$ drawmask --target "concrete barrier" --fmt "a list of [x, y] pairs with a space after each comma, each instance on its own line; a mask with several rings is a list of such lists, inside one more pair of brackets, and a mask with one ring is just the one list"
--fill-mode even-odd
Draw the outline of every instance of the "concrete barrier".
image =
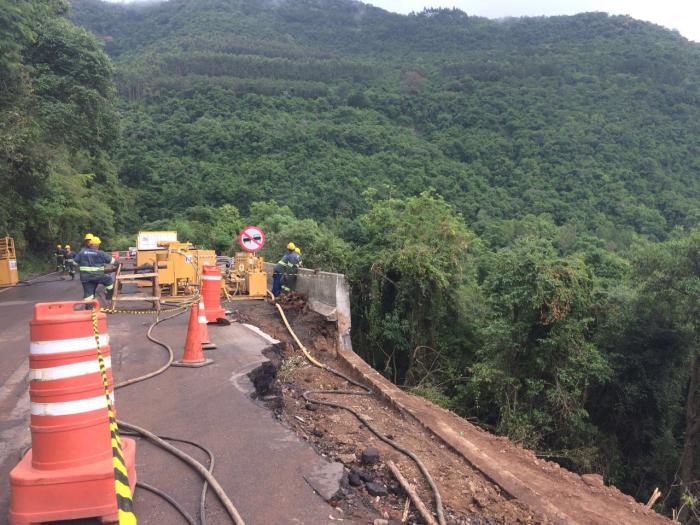
[[[345, 276], [341, 274], [299, 268], [297, 276], [296, 291], [303, 293], [307, 296], [310, 309], [322, 315], [329, 321], [337, 323], [338, 338], [337, 343], [338, 350], [352, 350], [351, 333], [351, 318], [349, 288]], [[268, 276], [268, 287], [271, 288], [272, 277], [274, 264], [270, 263], [264, 263], [264, 268]]]

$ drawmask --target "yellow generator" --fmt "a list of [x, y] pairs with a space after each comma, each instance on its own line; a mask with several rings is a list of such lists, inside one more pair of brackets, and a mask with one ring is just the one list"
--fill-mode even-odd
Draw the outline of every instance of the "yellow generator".
[[234, 299], [249, 299], [264, 298], [267, 293], [267, 274], [263, 270], [264, 258], [255, 256], [253, 253], [241, 252], [237, 252], [234, 257], [225, 279], [225, 284], [228, 294]]
[[10, 237], [0, 238], [0, 286], [7, 286], [14, 285], [19, 281], [16, 257], [14, 242], [14, 239]]
[[177, 242], [177, 231], [139, 232], [137, 240], [137, 247], [136, 264], [138, 268], [147, 265], [151, 265], [158, 274], [158, 281], [161, 291], [161, 297], [168, 299], [184, 298], [193, 295], [199, 287], [202, 269], [205, 264], [216, 265], [216, 253], [212, 250], [194, 249], [191, 243]]

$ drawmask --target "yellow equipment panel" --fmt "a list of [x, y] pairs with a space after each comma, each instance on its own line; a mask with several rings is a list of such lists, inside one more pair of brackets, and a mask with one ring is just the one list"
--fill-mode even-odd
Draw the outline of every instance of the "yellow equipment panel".
[[162, 296], [174, 297], [191, 295], [199, 283], [202, 272], [202, 268], [205, 264], [216, 265], [216, 253], [212, 250], [192, 249], [192, 244], [173, 241], [158, 241], [158, 249], [148, 250], [138, 250], [136, 258], [136, 265], [140, 267], [146, 264], [153, 266], [158, 275], [158, 281], [162, 291]]
[[247, 298], [264, 298], [267, 294], [267, 275], [263, 270], [263, 265], [264, 259], [251, 253], [243, 252], [237, 252], [233, 258], [233, 262], [225, 281], [226, 289], [236, 298], [242, 299]]
[[19, 281], [17, 264], [14, 243], [14, 239], [10, 237], [0, 238], [0, 286], [14, 285]]

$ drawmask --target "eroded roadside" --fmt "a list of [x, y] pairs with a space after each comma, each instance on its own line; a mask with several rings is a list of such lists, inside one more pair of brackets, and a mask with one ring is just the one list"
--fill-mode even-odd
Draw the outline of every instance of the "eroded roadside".
[[[340, 487], [330, 500], [333, 505], [341, 509], [346, 519], [362, 522], [423, 523], [412, 503], [406, 513], [407, 497], [387, 467], [387, 461], [392, 460], [418, 492], [429, 508], [435, 510], [432, 493], [413, 461], [377, 438], [349, 412], [308, 403], [301, 397], [304, 391], [321, 389], [338, 390], [348, 389], [348, 384], [341, 379], [309, 364], [292, 346], [291, 339], [272, 306], [261, 301], [232, 304], [235, 319], [255, 325], [281, 343], [267, 349], [266, 355], [271, 360], [250, 374], [260, 399], [284, 422], [325, 457], [344, 466], [345, 475]], [[348, 405], [364, 415], [388, 437], [417, 454], [426, 465], [441, 492], [447, 523], [454, 525], [519, 524], [549, 523], [519, 502], [514, 500], [415, 422], [407, 418], [376, 396], [351, 396], [329, 395], [318, 398]], [[284, 305], [286, 314], [297, 335], [318, 360], [352, 376], [335, 357], [335, 326], [316, 313], [309, 311], [302, 299], [295, 298]], [[380, 453], [376, 462], [371, 461], [364, 452], [372, 447]]]

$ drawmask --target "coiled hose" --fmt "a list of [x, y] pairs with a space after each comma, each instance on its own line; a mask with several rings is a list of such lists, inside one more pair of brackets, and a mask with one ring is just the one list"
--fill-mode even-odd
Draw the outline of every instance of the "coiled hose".
[[[308, 402], [340, 409], [350, 412], [372, 432], [379, 439], [413, 460], [427, 481], [433, 493], [435, 502], [439, 525], [446, 525], [441, 495], [438, 488], [424, 463], [410, 450], [400, 445], [380, 432], [367, 418], [349, 406], [324, 400], [316, 399], [312, 395], [349, 395], [370, 396], [374, 395], [373, 389], [349, 377], [345, 374], [331, 367], [320, 362], [313, 357], [299, 339], [291, 327], [281, 306], [275, 301], [274, 303], [288, 331], [309, 362], [316, 366], [329, 372], [362, 389], [364, 391], [348, 390], [309, 390], [302, 393], [302, 397]], [[268, 291], [269, 294], [274, 302], [274, 295]]]

